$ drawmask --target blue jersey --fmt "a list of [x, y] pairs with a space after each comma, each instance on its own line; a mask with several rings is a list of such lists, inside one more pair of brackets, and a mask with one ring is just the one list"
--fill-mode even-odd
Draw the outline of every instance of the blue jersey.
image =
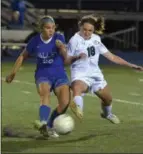
[[68, 79], [64, 68], [64, 60], [62, 56], [60, 54], [59, 50], [56, 46], [56, 41], [57, 39], [64, 43], [65, 45], [65, 39], [63, 35], [59, 33], [55, 33], [52, 38], [45, 42], [41, 37], [41, 34], [39, 34], [33, 37], [29, 42], [26, 49], [29, 54], [32, 55], [36, 55], [37, 61], [36, 60], [37, 66], [35, 76], [36, 83], [38, 84], [42, 82], [48, 82], [53, 87], [59, 86], [59, 85], [63, 84], [68, 83]]
[[57, 48], [55, 43], [57, 39], [61, 41], [65, 44], [65, 40], [63, 35], [58, 33], [55, 33], [53, 37], [46, 42], [42, 40], [41, 35], [39, 34], [33, 37], [29, 42], [26, 49], [30, 55], [36, 55], [37, 61], [37, 69], [41, 69], [45, 68], [50, 69], [60, 67], [60, 68], [64, 68], [64, 62], [63, 58], [60, 54], [59, 49]]

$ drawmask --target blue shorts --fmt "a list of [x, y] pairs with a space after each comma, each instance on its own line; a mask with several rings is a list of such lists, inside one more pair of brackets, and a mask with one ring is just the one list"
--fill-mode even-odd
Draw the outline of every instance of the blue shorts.
[[50, 73], [52, 72], [46, 72], [39, 70], [41, 71], [36, 71], [35, 74], [35, 82], [38, 87], [40, 83], [48, 83], [51, 87], [51, 91], [60, 86], [65, 85], [69, 85], [70, 83], [65, 71], [54, 72]]

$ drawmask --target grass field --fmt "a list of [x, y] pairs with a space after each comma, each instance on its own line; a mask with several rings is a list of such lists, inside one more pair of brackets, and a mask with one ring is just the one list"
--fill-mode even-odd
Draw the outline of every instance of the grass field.
[[[25, 64], [17, 75], [14, 82], [8, 85], [2, 80], [2, 129], [7, 127], [15, 132], [23, 135], [16, 136], [12, 137], [5, 137], [2, 132], [2, 152], [25, 153], [94, 153], [118, 153], [139, 153], [143, 152], [143, 73], [139, 73], [129, 69], [115, 66], [103, 66], [101, 67], [110, 86], [112, 93], [114, 97], [113, 102], [113, 111], [117, 114], [121, 121], [121, 124], [117, 125], [112, 124], [106, 120], [100, 117], [100, 102], [98, 98], [90, 96], [85, 96], [84, 120], [81, 124], [74, 116], [69, 109], [68, 112], [70, 114], [74, 117], [76, 123], [75, 130], [70, 134], [66, 136], [62, 136], [58, 139], [43, 140], [39, 138], [33, 138], [40, 134], [33, 129], [32, 122], [36, 119], [38, 119], [39, 98], [36, 92], [33, 75], [34, 70], [34, 66], [31, 64]], [[10, 70], [12, 63], [2, 63], [2, 77], [6, 76]], [[51, 97], [51, 106], [54, 108], [57, 102], [55, 97], [53, 94]]]

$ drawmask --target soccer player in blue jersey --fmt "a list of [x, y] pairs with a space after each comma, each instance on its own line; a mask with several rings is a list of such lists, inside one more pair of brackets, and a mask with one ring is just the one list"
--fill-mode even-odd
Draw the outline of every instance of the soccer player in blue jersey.
[[[37, 88], [37, 90], [41, 100], [41, 104], [39, 108], [39, 115], [40, 119], [39, 121], [35, 121], [35, 127], [44, 135], [46, 135], [54, 137], [58, 137], [58, 135], [52, 128], [54, 119], [59, 115], [65, 113], [65, 112], [68, 107], [70, 100], [70, 94], [69, 81], [64, 68], [64, 59], [66, 59], [66, 52], [65, 41], [64, 36], [59, 33], [55, 33], [55, 24], [54, 19], [50, 16], [46, 16], [41, 19], [39, 23], [39, 27], [41, 32], [32, 38], [27, 45], [26, 49], [23, 51], [16, 61], [14, 66], [10, 74], [6, 77], [6, 81], [7, 83], [11, 83], [20, 67], [25, 59], [30, 55], [31, 55], [35, 54], [37, 58], [37, 64], [35, 74], [35, 81]], [[59, 105], [58, 106], [52, 113], [50, 117], [50, 113], [51, 111], [50, 104], [50, 92], [52, 89], [57, 97]], [[74, 56], [72, 60], [75, 60], [80, 57], [78, 57]]]

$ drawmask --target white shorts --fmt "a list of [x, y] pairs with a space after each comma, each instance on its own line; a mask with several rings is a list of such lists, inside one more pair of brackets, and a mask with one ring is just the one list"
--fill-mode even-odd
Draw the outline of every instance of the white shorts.
[[81, 77], [83, 76], [79, 77], [80, 76], [76, 77], [72, 77], [72, 81], [71, 82], [78, 80], [82, 81], [88, 85], [89, 89], [90, 92], [93, 93], [94, 93], [100, 90], [100, 89], [104, 89], [106, 87], [107, 83], [103, 76], [102, 74], [102, 76], [94, 77]]

